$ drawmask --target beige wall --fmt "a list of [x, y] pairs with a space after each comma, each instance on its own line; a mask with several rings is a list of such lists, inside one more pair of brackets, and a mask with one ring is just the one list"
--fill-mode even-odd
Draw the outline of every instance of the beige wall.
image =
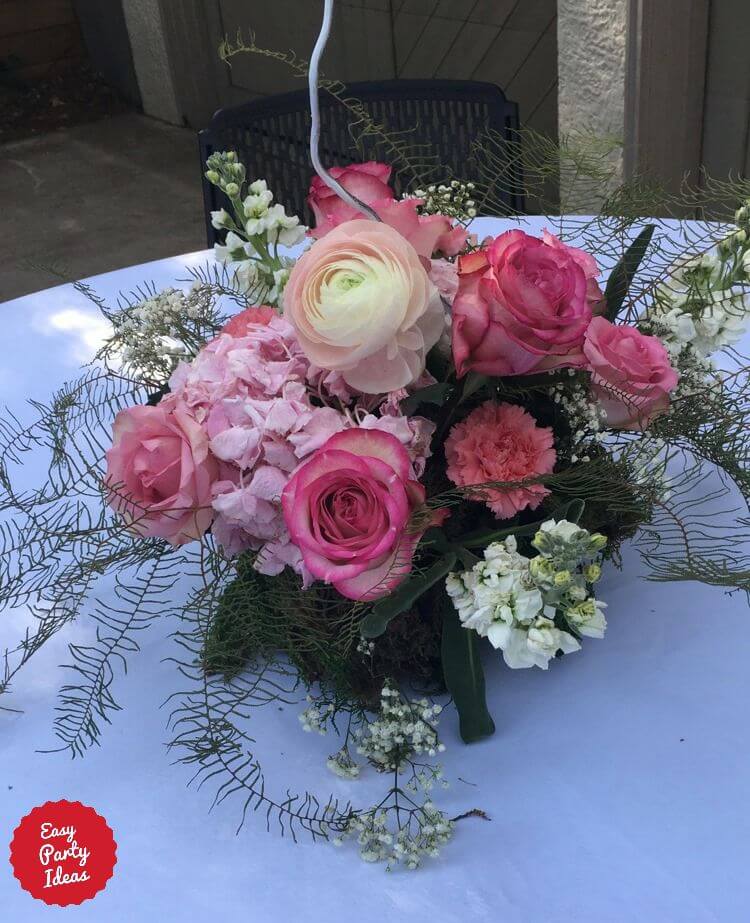
[[161, 14], [160, 0], [123, 0], [123, 10], [130, 39], [134, 65], [140, 90], [144, 111], [149, 115], [174, 124], [181, 124], [183, 120], [177, 97]]
[[[560, 137], [582, 131], [591, 132], [599, 136], [613, 136], [619, 139], [624, 138], [627, 21], [628, 15], [628, 0], [558, 0], [558, 51], [559, 85], [558, 100]], [[577, 211], [597, 211], [598, 200], [587, 197], [580, 189], [576, 191], [574, 178], [561, 176], [561, 202], [573, 201]], [[611, 158], [618, 177], [622, 177], [622, 153], [620, 149]]]

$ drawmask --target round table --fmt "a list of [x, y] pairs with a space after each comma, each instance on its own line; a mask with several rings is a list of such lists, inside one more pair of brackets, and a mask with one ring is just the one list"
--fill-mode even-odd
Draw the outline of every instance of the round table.
[[[749, 919], [750, 738], [743, 714], [750, 695], [750, 633], [745, 599], [697, 584], [646, 583], [636, 549], [626, 548], [623, 570], [606, 569], [599, 595], [609, 603], [606, 640], [586, 640], [583, 651], [552, 664], [551, 670], [510, 671], [487, 649], [488, 700], [498, 728], [494, 738], [466, 747], [459, 740], [454, 710], [447, 709], [441, 722], [445, 775], [453, 784], [435, 800], [452, 814], [480, 807], [492, 820], [468, 819], [458, 824], [453, 842], [417, 873], [391, 873], [359, 861], [352, 845], [336, 848], [266, 833], [264, 817], [251, 815], [238, 836], [239, 805], [228, 802], [209, 812], [213, 791], [186, 788], [190, 769], [172, 764], [166, 749], [168, 709], [158, 707], [181, 685], [173, 665], [163, 660], [173, 653], [169, 624], [156, 623], [141, 639], [142, 650], [116, 680], [115, 693], [123, 708], [84, 759], [37, 752], [55, 745], [51, 721], [68, 642], [91, 638], [92, 626], [77, 623], [37, 654], [20, 674], [9, 703], [25, 714], [0, 711], [0, 840], [7, 844], [18, 821], [36, 805], [62, 798], [91, 805], [109, 821], [118, 844], [118, 864], [106, 890], [73, 911], [80, 921], [213, 921], [218, 919], [382, 922], [393, 919], [543, 923], [627, 923], [640, 920], [681, 923], [738, 922]], [[105, 330], [93, 307], [68, 285], [0, 304], [5, 347], [0, 362], [0, 387], [4, 402], [20, 413], [26, 397], [45, 399], [90, 356]], [[299, 707], [261, 710], [257, 738], [268, 786], [307, 788], [369, 804], [356, 787], [368, 782], [338, 780], [325, 769], [325, 756], [336, 748], [329, 739], [299, 733]], [[211, 260], [211, 253], [199, 252], [109, 273], [90, 282], [109, 301], [147, 280], [162, 288], [188, 276], [184, 269]], [[0, 862], [1, 918], [24, 923], [51, 919], [51, 909], [21, 890], [7, 862]], [[0, 644], [17, 637], [29, 615], [18, 611], [0, 614]], [[478, 221], [481, 236], [512, 226], [499, 218]], [[525, 228], [536, 232], [549, 221], [527, 218]]]

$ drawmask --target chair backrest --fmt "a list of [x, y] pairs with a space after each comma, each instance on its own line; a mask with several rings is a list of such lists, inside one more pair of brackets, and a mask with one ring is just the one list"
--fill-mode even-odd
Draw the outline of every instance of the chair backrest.
[[[435, 80], [391, 80], [346, 85], [346, 96], [360, 102], [374, 122], [385, 125], [390, 134], [399, 136], [412, 148], [422, 145], [437, 156], [453, 177], [468, 181], [479, 178], [472, 156], [472, 145], [477, 136], [488, 129], [510, 142], [518, 129], [518, 107], [494, 84], [471, 81]], [[201, 163], [216, 150], [234, 150], [247, 167], [249, 179], [263, 178], [290, 214], [298, 214], [308, 225], [313, 219], [306, 200], [313, 171], [309, 154], [310, 113], [306, 89], [219, 110], [199, 136]], [[360, 150], [352, 136], [351, 124], [355, 119], [350, 110], [329, 93], [321, 92], [321, 158], [327, 166], [344, 165], [365, 160], [393, 161], [382, 138], [376, 134], [359, 135]], [[224, 206], [222, 194], [203, 177], [203, 189], [208, 243], [213, 246], [218, 233], [211, 225], [210, 212]], [[503, 198], [509, 212], [522, 213], [524, 204], [520, 192], [507, 192]], [[416, 181], [405, 170], [394, 180], [397, 194]], [[520, 190], [521, 182], [511, 184]]]

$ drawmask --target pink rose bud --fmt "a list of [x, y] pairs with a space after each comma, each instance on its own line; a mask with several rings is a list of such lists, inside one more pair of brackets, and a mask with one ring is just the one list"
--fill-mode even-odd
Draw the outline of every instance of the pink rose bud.
[[614, 324], [602, 317], [597, 317], [592, 320], [586, 334], [583, 351], [592, 375], [592, 390], [606, 412], [608, 426], [621, 429], [642, 429], [657, 415], [668, 408], [670, 394], [678, 383], [679, 375], [670, 363], [669, 356], [663, 344], [657, 337], [644, 335], [634, 327]]
[[219, 334], [227, 334], [231, 336], [240, 338], [248, 335], [248, 328], [260, 326], [267, 326], [272, 319], [279, 316], [277, 312], [271, 307], [263, 305], [248, 308], [233, 316], [224, 326], [221, 330]]
[[[420, 216], [417, 210], [424, 200], [414, 198], [397, 201], [388, 182], [392, 170], [388, 165], [372, 162], [331, 168], [329, 172], [347, 191], [376, 212], [383, 222], [391, 226], [410, 242], [423, 260], [429, 260], [436, 251], [451, 257], [458, 254], [466, 244], [467, 232], [444, 215]], [[307, 201], [315, 216], [316, 226], [310, 232], [312, 237], [321, 238], [343, 223], [363, 217], [363, 213], [343, 200], [316, 175], [312, 180]]]

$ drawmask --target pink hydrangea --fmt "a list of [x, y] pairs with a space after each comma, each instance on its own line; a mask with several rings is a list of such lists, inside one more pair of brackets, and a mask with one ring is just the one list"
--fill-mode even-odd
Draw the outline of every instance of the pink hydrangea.
[[458, 271], [458, 267], [456, 263], [452, 263], [443, 259], [432, 259], [428, 273], [430, 279], [436, 287], [442, 299], [450, 305], [457, 295], [459, 286]]
[[[556, 461], [552, 429], [537, 426], [535, 419], [521, 407], [506, 403], [486, 402], [478, 407], [461, 422], [453, 427], [445, 443], [448, 478], [459, 487], [485, 484], [489, 482], [519, 482], [539, 475], [551, 473]], [[485, 499], [491, 510], [501, 519], [510, 518], [523, 509], [535, 509], [549, 491], [541, 484], [530, 485], [508, 489], [485, 489], [477, 499]]]
[[435, 430], [435, 424], [431, 421], [421, 417], [407, 417], [402, 414], [384, 415], [379, 417], [372, 414], [367, 414], [359, 420], [359, 426], [364, 429], [377, 430], [388, 433], [396, 438], [406, 449], [417, 477], [421, 477], [424, 472], [427, 460], [431, 455], [431, 440]]
[[294, 468], [306, 457], [348, 424], [344, 414], [332, 408], [312, 405], [307, 384], [310, 369], [290, 325], [270, 308], [252, 308], [232, 318], [221, 334], [207, 345], [190, 364], [180, 364], [169, 381], [173, 400], [203, 426], [213, 457], [224, 463], [221, 478], [213, 484], [212, 503], [215, 517], [212, 529], [217, 542], [232, 556], [248, 549], [258, 550], [257, 569], [276, 574], [288, 563], [305, 576], [300, 554], [290, 544], [280, 507], [281, 492]]
[[[227, 327], [236, 333], [223, 333], [207, 344], [191, 363], [180, 363], [170, 378], [170, 388], [190, 410], [199, 422], [203, 422], [211, 408], [220, 400], [238, 398], [264, 399], [278, 396], [286, 382], [305, 382], [308, 364], [299, 347], [293, 328], [282, 317], [267, 309], [252, 309], [256, 312], [249, 321], [247, 311], [233, 319]], [[236, 335], [244, 326], [244, 335]]]
[[248, 549], [258, 551], [255, 567], [263, 573], [277, 574], [288, 564], [308, 581], [310, 577], [298, 548], [291, 542], [281, 511], [281, 494], [299, 464], [323, 447], [335, 433], [355, 427], [390, 432], [404, 447], [417, 474], [423, 471], [435, 425], [421, 418], [403, 416], [395, 399], [382, 408], [380, 418], [361, 405], [348, 412], [328, 405], [332, 400], [340, 406], [364, 400], [309, 364], [301, 352], [292, 327], [270, 308], [251, 308], [234, 317], [219, 336], [206, 346], [191, 363], [179, 366], [170, 380], [171, 393], [169, 400], [198, 422], [207, 439], [211, 455], [222, 466], [212, 488], [213, 534], [218, 544], [232, 557]]

